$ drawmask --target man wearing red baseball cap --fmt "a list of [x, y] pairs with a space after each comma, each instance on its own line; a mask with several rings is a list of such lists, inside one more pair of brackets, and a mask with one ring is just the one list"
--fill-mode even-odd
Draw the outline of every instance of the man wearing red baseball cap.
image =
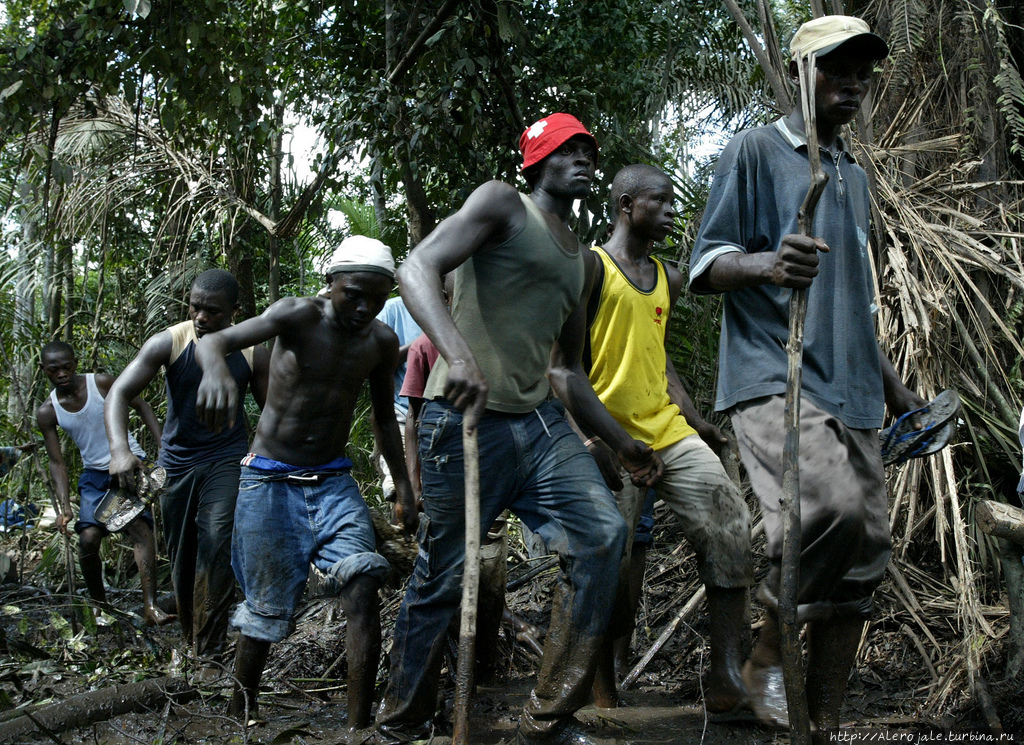
[[[579, 363], [585, 332], [585, 305], [595, 264], [567, 225], [574, 201], [589, 195], [597, 162], [597, 143], [580, 121], [567, 114], [552, 114], [531, 125], [520, 137], [524, 177], [532, 192], [525, 196], [508, 184], [492, 180], [476, 189], [457, 213], [442, 222], [411, 254], [397, 275], [407, 308], [441, 353], [426, 386], [418, 441], [424, 506], [416, 567], [396, 622], [388, 688], [377, 718], [379, 743], [407, 742], [430, 737], [446, 631], [459, 603], [465, 536], [461, 430], [478, 432], [481, 479], [481, 525], [485, 530], [504, 509], [511, 510], [561, 556], [563, 575], [553, 601], [551, 622], [537, 684], [521, 716], [515, 743], [589, 743], [572, 714], [589, 700], [597, 651], [608, 625], [627, 530], [600, 470], [566, 420], [563, 408], [611, 446], [639, 483], [654, 483], [662, 466], [650, 447], [629, 437], [601, 405]], [[442, 276], [455, 271], [455, 289], [450, 313], [442, 297]], [[550, 398], [549, 367], [553, 383], [566, 405]]]

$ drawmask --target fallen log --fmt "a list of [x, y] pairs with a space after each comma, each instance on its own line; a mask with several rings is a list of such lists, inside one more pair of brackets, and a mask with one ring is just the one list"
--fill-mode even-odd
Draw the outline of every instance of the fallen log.
[[1024, 545], [1024, 511], [1014, 506], [990, 500], [982, 500], [975, 509], [975, 519], [982, 531], [990, 535], [1012, 541], [1020, 545]]
[[0, 743], [17, 742], [34, 733], [44, 732], [57, 733], [85, 726], [128, 713], [153, 710], [168, 698], [177, 703], [183, 703], [198, 697], [198, 692], [182, 678], [160, 677], [71, 696], [59, 702], [35, 709], [0, 724]]

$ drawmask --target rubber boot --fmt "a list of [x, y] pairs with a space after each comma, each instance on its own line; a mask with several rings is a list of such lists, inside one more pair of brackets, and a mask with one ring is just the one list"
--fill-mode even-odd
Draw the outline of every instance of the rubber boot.
[[748, 592], [746, 588], [717, 588], [707, 587], [710, 630], [710, 668], [704, 702], [709, 712], [720, 713], [735, 711], [747, 704], [749, 697], [741, 675], [743, 641], [745, 634], [746, 607], [748, 603]]
[[773, 611], [767, 610], [764, 623], [750, 657], [745, 664], [742, 671], [742, 678], [750, 698], [751, 707], [759, 720], [767, 726], [785, 728], [789, 727], [788, 708], [784, 684], [781, 651], [781, 638], [777, 616]]
[[628, 674], [630, 645], [635, 628], [637, 611], [642, 594], [642, 588], [646, 565], [647, 545], [634, 543], [631, 554], [628, 575], [627, 598], [629, 604], [630, 624], [630, 632], [615, 639], [613, 643], [616, 680], [621, 681]]
[[[103, 578], [103, 565], [100, 556], [101, 543], [104, 536], [99, 528], [90, 526], [85, 528], [79, 535], [79, 562], [85, 584], [90, 597], [94, 602], [105, 605], [107, 601]], [[100, 609], [96, 609], [97, 614]]]
[[857, 617], [837, 617], [824, 621], [808, 623], [808, 643], [807, 692], [809, 712], [812, 722], [817, 725], [816, 738], [826, 740], [828, 731], [837, 729], [850, 671], [854, 663], [865, 624], [864, 619]]
[[595, 671], [593, 689], [594, 707], [608, 709], [618, 707], [619, 703], [616, 680], [614, 660], [614, 646], [612, 642], [606, 641], [597, 649], [597, 663]]

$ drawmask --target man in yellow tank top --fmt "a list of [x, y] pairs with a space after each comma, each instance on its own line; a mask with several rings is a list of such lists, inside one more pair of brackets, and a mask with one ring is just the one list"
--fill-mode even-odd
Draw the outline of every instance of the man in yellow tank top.
[[[614, 178], [610, 206], [614, 232], [603, 248], [594, 247], [600, 263], [588, 306], [589, 346], [589, 377], [601, 401], [630, 436], [652, 446], [664, 463], [664, 473], [654, 489], [676, 514], [696, 555], [699, 574], [707, 589], [710, 620], [711, 663], [704, 701], [710, 713], [730, 712], [746, 705], [747, 695], [741, 676], [743, 627], [749, 587], [753, 580], [750, 552], [750, 513], [709, 443], [719, 450], [724, 440], [718, 429], [701, 418], [681, 383], [665, 348], [668, 319], [684, 283], [679, 271], [650, 256], [653, 246], [674, 229], [674, 191], [670, 179], [660, 170], [643, 164], [623, 168]], [[595, 704], [604, 707], [617, 706], [611, 639], [630, 633], [635, 608], [628, 604], [626, 574], [622, 574], [616, 612], [594, 683]], [[628, 526], [635, 529], [646, 491], [624, 478], [615, 498]], [[586, 442], [604, 472], [613, 478], [618, 465], [611, 450], [595, 437]], [[621, 568], [628, 570], [630, 560], [628, 547]]]

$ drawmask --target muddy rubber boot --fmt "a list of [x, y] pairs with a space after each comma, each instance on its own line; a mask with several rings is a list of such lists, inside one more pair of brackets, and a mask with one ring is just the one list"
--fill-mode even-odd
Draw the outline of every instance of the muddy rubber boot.
[[612, 642], [607, 642], [598, 649], [593, 688], [594, 707], [605, 709], [617, 708], [620, 703], [617, 691], [614, 657], [614, 646]]
[[812, 721], [817, 724], [816, 740], [827, 741], [827, 732], [838, 728], [841, 709], [851, 669], [855, 661], [865, 622], [861, 617], [837, 617], [824, 621], [808, 623], [808, 645], [807, 692], [809, 713]]
[[97, 603], [106, 604], [107, 600], [103, 579], [103, 566], [100, 551], [103, 535], [100, 529], [92, 526], [85, 528], [79, 536], [79, 564], [87, 590], [91, 599]]
[[582, 724], [574, 718], [570, 718], [559, 724], [550, 736], [541, 738], [527, 735], [518, 728], [512, 745], [595, 745], [600, 741], [590, 736], [583, 728]]
[[647, 545], [633, 543], [628, 572], [627, 601], [630, 621], [629, 631], [613, 641], [616, 680], [621, 681], [629, 673], [629, 655], [632, 638], [636, 623], [636, 616], [642, 592], [644, 575], [645, 576]]
[[707, 594], [709, 612], [711, 660], [705, 703], [709, 713], [726, 713], [738, 711], [749, 703], [749, 696], [741, 675], [742, 651], [748, 592], [746, 588], [709, 588]]

